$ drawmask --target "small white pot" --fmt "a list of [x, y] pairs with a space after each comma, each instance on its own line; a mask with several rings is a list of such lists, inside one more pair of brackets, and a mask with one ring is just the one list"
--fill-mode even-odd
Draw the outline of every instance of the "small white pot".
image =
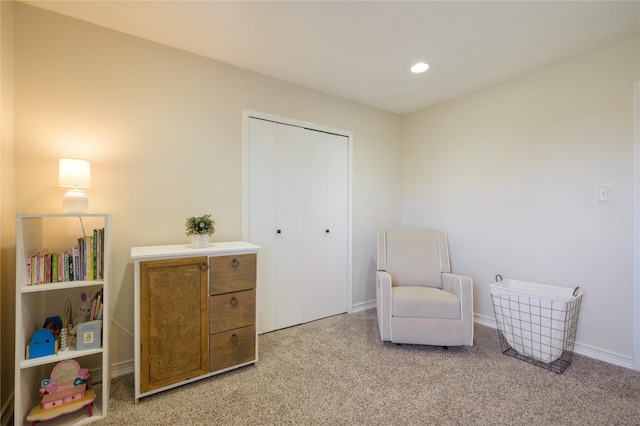
[[192, 248], [198, 249], [201, 248], [205, 248], [209, 247], [209, 235], [207, 234], [195, 234], [191, 235], [191, 242]]

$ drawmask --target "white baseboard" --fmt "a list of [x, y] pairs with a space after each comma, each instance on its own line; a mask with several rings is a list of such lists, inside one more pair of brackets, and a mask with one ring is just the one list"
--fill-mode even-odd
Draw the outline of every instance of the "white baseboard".
[[[633, 369], [633, 358], [625, 356], [596, 348], [576, 342], [574, 348], [574, 353], [582, 355], [626, 368]], [[482, 325], [497, 329], [496, 322], [494, 318], [474, 314], [474, 321], [479, 324]]]
[[120, 364], [111, 365], [111, 378], [119, 377], [127, 374], [134, 373], [134, 359], [127, 361], [119, 363]]
[[376, 302], [375, 300], [371, 300], [369, 301], [360, 303], [353, 305], [351, 311], [349, 312], [354, 313], [364, 311], [376, 307]]

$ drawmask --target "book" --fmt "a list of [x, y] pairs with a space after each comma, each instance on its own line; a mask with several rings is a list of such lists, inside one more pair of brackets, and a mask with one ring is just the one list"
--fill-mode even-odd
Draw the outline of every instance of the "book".
[[93, 280], [92, 271], [93, 244], [93, 237], [84, 237], [84, 245], [85, 253], [83, 265], [84, 269], [84, 280]]
[[58, 282], [58, 258], [57, 253], [53, 253], [49, 255], [51, 264], [51, 272], [50, 277], [48, 282], [52, 282], [53, 283]]
[[69, 249], [67, 253], [65, 255], [67, 260], [66, 261], [67, 273], [69, 282], [70, 281], [74, 281], [75, 279], [74, 273], [73, 258], [73, 250]]
[[77, 246], [72, 248], [72, 253], [73, 261], [72, 259], [73, 264], [73, 268], [74, 280], [80, 280], [79, 267], [80, 259], [79, 255], [78, 248]]
[[104, 290], [102, 289], [98, 291], [97, 298], [97, 306], [96, 317], [95, 319], [101, 320], [102, 318], [103, 313], [104, 297]]
[[38, 278], [38, 284], [44, 284], [47, 276], [46, 272], [47, 268], [46, 256], [41, 254], [37, 256], [39, 260], [38, 263], [38, 270], [40, 271], [40, 275]]
[[63, 280], [66, 281], [70, 281], [72, 280], [69, 268], [69, 256], [68, 252], [66, 252], [62, 254], [63, 262]]
[[92, 279], [98, 279], [97, 268], [98, 244], [98, 230], [94, 228], [93, 232], [92, 247], [91, 267], [92, 271]]
[[89, 320], [91, 321], [95, 319], [97, 304], [98, 301], [97, 298], [92, 300], [92, 307], [90, 313]]
[[65, 279], [65, 260], [64, 253], [60, 252], [61, 253], [57, 253], [58, 261], [58, 282], [69, 281]]
[[32, 284], [32, 269], [31, 265], [32, 261], [32, 257], [28, 256], [25, 263], [26, 269], [26, 285], [29, 286]]
[[98, 279], [104, 279], [104, 249], [104, 228], [100, 228], [98, 231], [98, 241], [97, 248], [98, 250], [97, 263]]
[[39, 280], [40, 276], [40, 265], [39, 252], [38, 252], [33, 256], [32, 257], [32, 284], [36, 285], [40, 284]]

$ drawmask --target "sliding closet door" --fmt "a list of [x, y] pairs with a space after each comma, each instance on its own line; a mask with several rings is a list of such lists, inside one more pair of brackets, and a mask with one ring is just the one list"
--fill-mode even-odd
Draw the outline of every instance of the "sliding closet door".
[[258, 305], [258, 318], [259, 334], [348, 311], [348, 138], [260, 119], [250, 118], [248, 130], [248, 240], [261, 246], [259, 258]]

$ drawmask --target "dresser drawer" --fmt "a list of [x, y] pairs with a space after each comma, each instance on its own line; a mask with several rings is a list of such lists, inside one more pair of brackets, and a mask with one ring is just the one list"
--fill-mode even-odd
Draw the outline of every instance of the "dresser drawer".
[[255, 360], [256, 356], [256, 329], [254, 325], [253, 326], [245, 327], [220, 333], [210, 335], [210, 351], [209, 356], [211, 372]]
[[256, 289], [223, 294], [209, 297], [209, 333], [211, 334], [251, 325], [255, 324], [256, 312]]
[[256, 276], [256, 254], [247, 254], [210, 257], [209, 262], [210, 294], [212, 295], [255, 288]]

